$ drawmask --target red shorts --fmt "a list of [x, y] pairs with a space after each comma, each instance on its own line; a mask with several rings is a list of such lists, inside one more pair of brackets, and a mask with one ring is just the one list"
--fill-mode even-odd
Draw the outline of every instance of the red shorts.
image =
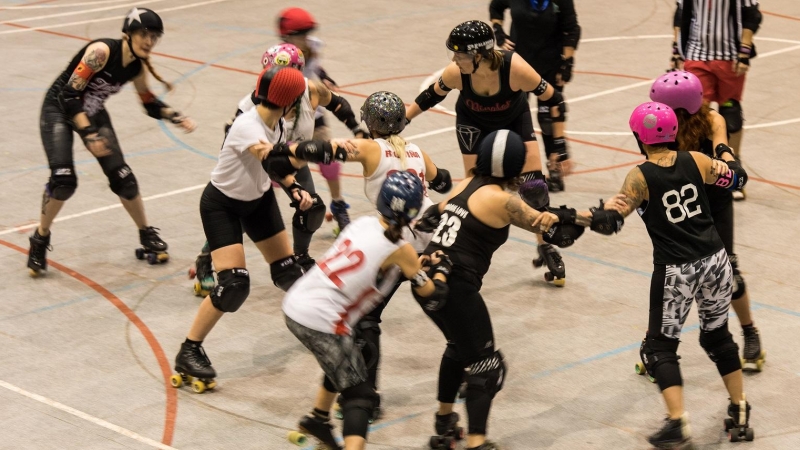
[[697, 76], [700, 80], [703, 86], [703, 97], [706, 102], [715, 102], [721, 105], [725, 102], [731, 99], [741, 102], [746, 75], [737, 76], [733, 69], [734, 61], [721, 60], [701, 61], [686, 60], [684, 64], [684, 69]]

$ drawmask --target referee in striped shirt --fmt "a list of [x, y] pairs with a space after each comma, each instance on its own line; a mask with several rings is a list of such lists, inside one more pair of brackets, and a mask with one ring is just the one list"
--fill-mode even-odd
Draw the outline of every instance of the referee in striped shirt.
[[[720, 114], [725, 118], [731, 146], [739, 160], [744, 118], [741, 103], [745, 79], [752, 58], [756, 56], [753, 38], [760, 25], [762, 17], [758, 7], [758, 0], [678, 0], [674, 20], [673, 69], [685, 69], [696, 75], [703, 84], [705, 102], [718, 102]], [[744, 193], [737, 190], [734, 194], [734, 199], [744, 199]]]

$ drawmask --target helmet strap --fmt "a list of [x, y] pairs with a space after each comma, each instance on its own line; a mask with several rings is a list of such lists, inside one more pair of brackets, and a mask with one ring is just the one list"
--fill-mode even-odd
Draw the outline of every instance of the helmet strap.
[[143, 59], [138, 55], [137, 55], [133, 49], [132, 44], [132, 33], [128, 32], [127, 34], [126, 32], [127, 39], [124, 39], [127, 43], [131, 53], [134, 57], [136, 59]]
[[476, 55], [473, 55], [473, 61], [472, 59], [473, 65], [473, 69], [472, 73], [475, 74], [479, 67], [479, 62], [477, 59], [478, 54], [474, 54]]

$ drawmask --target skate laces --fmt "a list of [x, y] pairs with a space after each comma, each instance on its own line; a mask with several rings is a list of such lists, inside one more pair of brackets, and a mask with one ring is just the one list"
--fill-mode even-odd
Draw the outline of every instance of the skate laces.
[[53, 247], [43, 238], [32, 237], [31, 240], [32, 245], [30, 251], [32, 257], [36, 259], [45, 259], [46, 253], [48, 251], [52, 251]]
[[754, 327], [748, 331], [743, 329], [744, 343], [744, 353], [747, 355], [753, 355], [759, 351], [758, 332]]
[[204, 367], [208, 367], [212, 365], [206, 354], [202, 346], [192, 346], [192, 351], [190, 352], [190, 356], [195, 362]]

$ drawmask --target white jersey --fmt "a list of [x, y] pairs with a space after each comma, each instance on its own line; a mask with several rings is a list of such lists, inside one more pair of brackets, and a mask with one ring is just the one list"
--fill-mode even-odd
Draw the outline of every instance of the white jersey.
[[269, 129], [259, 115], [257, 109], [253, 108], [237, 117], [229, 131], [221, 148], [217, 164], [211, 173], [211, 183], [229, 198], [245, 201], [251, 201], [261, 198], [265, 192], [271, 188], [271, 181], [259, 160], [246, 149], [264, 140], [273, 144], [284, 142], [283, 119], [280, 119], [274, 130]]
[[321, 332], [342, 335], [350, 335], [354, 325], [388, 295], [399, 278], [399, 268], [395, 266], [383, 273], [381, 267], [387, 258], [406, 242], [401, 239], [394, 244], [384, 236], [384, 229], [376, 216], [364, 216], [353, 221], [342, 231], [332, 246], [309, 272], [295, 282], [284, 297], [283, 312], [293, 320], [311, 329]]
[[[390, 174], [400, 171], [405, 170], [420, 178], [422, 183], [424, 196], [420, 214], [434, 203], [428, 197], [425, 177], [426, 165], [421, 150], [415, 144], [407, 143], [405, 147], [406, 155], [406, 166], [404, 170], [400, 159], [393, 148], [386, 140], [379, 138], [374, 140], [381, 147], [381, 158], [376, 170], [371, 176], [365, 178], [364, 190], [367, 198], [376, 206], [380, 190], [385, 180]], [[404, 228], [403, 237], [406, 241], [410, 242], [417, 252], [421, 253], [425, 248], [430, 240], [430, 234], [416, 232], [416, 238], [409, 228]]]
[[[315, 80], [319, 80], [319, 71], [321, 67], [321, 62], [319, 56], [321, 50], [324, 45], [323, 41], [318, 38], [312, 36], [307, 38], [307, 41], [312, 53], [318, 56], [306, 59], [306, 63], [302, 72], [308, 78]], [[315, 112], [315, 119], [324, 116], [324, 107], [318, 106]]]
[[[295, 117], [290, 120], [285, 120], [285, 126], [286, 142], [298, 142], [312, 139], [314, 130], [315, 112], [312, 106], [309, 87], [309, 81], [306, 77], [306, 89], [302, 97], [299, 112]], [[254, 94], [249, 94], [241, 99], [238, 105], [239, 111], [245, 112], [256, 107], [251, 96]]]

